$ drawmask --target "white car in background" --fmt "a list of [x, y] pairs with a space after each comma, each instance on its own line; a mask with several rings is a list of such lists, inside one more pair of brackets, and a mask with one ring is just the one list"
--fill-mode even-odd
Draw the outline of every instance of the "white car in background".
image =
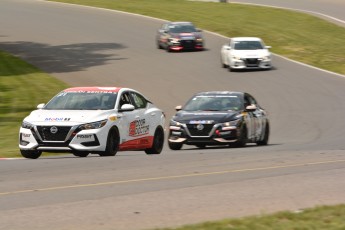
[[230, 38], [229, 42], [223, 45], [221, 49], [221, 64], [223, 68], [229, 68], [230, 71], [241, 69], [271, 69], [272, 65], [271, 62], [272, 58], [269, 50], [270, 46], [266, 46], [262, 40], [262, 39], [255, 37], [233, 37], [235, 38]]
[[85, 157], [90, 153], [98, 154], [101, 156], [114, 156], [118, 151], [125, 150], [143, 150], [148, 154], [157, 154], [161, 153], [164, 142], [164, 132], [165, 114], [140, 93], [132, 89], [115, 87], [76, 87], [66, 89], [60, 92], [46, 104], [41, 104], [28, 116], [23, 121], [19, 133], [19, 147], [23, 157], [34, 159], [40, 157], [42, 152], [69, 152], [79, 157]]

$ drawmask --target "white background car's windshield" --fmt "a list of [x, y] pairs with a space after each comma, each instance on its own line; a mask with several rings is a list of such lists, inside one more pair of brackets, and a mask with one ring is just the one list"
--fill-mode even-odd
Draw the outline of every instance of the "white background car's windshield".
[[263, 49], [263, 48], [262, 44], [258, 41], [237, 41], [235, 42], [234, 43], [234, 49], [237, 50], [250, 50]]
[[82, 92], [84, 93], [74, 92], [62, 92], [55, 96], [44, 108], [50, 110], [105, 110], [114, 109], [115, 102], [116, 100], [117, 94], [113, 93], [88, 93]]

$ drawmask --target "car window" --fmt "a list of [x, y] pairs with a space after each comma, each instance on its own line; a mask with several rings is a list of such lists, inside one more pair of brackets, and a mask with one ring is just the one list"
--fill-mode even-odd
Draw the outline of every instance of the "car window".
[[169, 31], [173, 33], [185, 33], [196, 32], [196, 28], [192, 25], [182, 25], [176, 24], [178, 25], [170, 25], [169, 27]]
[[167, 30], [167, 24], [163, 24], [161, 28], [163, 30]]
[[54, 110], [104, 110], [113, 109], [117, 94], [111, 93], [107, 93], [73, 92], [62, 92], [57, 95], [50, 101], [47, 104], [43, 109]]
[[256, 101], [251, 95], [247, 94], [246, 94], [244, 98], [245, 106], [252, 105], [256, 105], [258, 108], [258, 105]]
[[132, 101], [131, 100], [128, 92], [124, 92], [123, 94], [122, 92], [121, 98], [120, 96], [118, 108], [119, 109], [123, 106], [121, 105], [128, 104], [134, 104], [130, 102]]
[[135, 108], [146, 108], [147, 102], [147, 100], [141, 95], [137, 93], [133, 92], [131, 92], [131, 94]]
[[184, 106], [183, 110], [188, 111], [228, 111], [230, 110], [237, 111], [242, 109], [242, 105], [241, 100], [238, 96], [234, 95], [199, 95], [186, 102], [188, 103]]
[[263, 49], [263, 46], [260, 41], [235, 41], [234, 44], [234, 49], [237, 50], [250, 50]]

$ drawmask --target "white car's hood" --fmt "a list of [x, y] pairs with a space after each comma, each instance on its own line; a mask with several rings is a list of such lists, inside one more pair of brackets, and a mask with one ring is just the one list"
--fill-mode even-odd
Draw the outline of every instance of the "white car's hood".
[[270, 52], [266, 49], [262, 49], [260, 50], [234, 50], [230, 53], [234, 56], [242, 58], [261, 58], [265, 56], [269, 56], [270, 54]]
[[97, 121], [103, 120], [108, 118], [109, 114], [113, 112], [108, 110], [107, 111], [97, 110], [75, 110], [77, 111], [71, 110], [47, 110], [41, 109], [43, 110], [36, 110], [32, 112], [29, 116], [25, 118], [25, 121], [35, 124], [51, 124], [70, 125], [79, 124]]

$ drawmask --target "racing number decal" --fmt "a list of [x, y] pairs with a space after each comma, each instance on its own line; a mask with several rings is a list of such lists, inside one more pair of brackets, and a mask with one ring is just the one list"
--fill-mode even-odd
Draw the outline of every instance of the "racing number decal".
[[129, 127], [129, 136], [134, 137], [148, 134], [149, 132], [149, 125], [147, 124], [145, 119], [139, 119], [141, 120], [137, 120], [130, 122]]

